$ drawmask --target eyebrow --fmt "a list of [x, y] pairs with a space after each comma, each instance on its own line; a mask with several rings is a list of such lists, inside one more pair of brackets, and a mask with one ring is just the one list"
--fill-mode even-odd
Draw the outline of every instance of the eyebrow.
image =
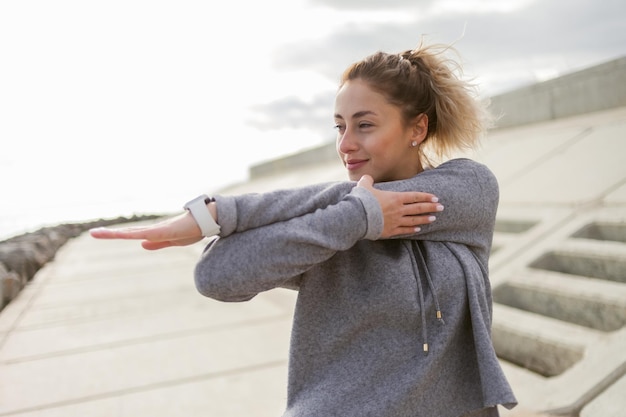
[[[352, 119], [358, 118], [361, 117], [368, 115], [376, 115], [376, 113], [372, 111], [368, 110], [365, 110], [357, 112], [356, 113], [352, 115]], [[335, 114], [334, 117], [338, 119], [343, 119], [343, 117], [339, 114]]]

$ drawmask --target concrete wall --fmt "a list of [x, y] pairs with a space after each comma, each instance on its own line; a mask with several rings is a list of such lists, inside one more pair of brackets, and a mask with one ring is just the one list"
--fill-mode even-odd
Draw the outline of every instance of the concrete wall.
[[508, 127], [545, 121], [626, 106], [626, 56], [618, 59], [554, 79], [536, 84], [492, 97], [492, 107], [495, 113], [501, 116], [497, 124], [498, 128]]

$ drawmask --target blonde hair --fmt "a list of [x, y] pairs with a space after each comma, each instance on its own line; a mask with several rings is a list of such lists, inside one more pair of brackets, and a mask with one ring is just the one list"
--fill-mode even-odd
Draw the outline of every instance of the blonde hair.
[[475, 85], [462, 78], [463, 73], [460, 63], [445, 55], [451, 52], [458, 54], [452, 46], [439, 44], [425, 45], [422, 40], [417, 48], [397, 54], [377, 52], [350, 66], [345, 70], [341, 78], [340, 86], [351, 80], [359, 79], [368, 83], [370, 87], [382, 94], [393, 104], [399, 107], [407, 124], [422, 113], [428, 116], [428, 133], [420, 148], [420, 160], [422, 166], [433, 165], [432, 157], [440, 161], [458, 151], [465, 151], [476, 147], [485, 131], [493, 125], [493, 118], [488, 109], [488, 101], [479, 99]]

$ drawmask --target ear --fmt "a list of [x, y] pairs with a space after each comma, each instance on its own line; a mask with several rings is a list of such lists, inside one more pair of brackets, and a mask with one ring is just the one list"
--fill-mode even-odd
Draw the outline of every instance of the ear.
[[428, 132], [428, 117], [424, 112], [414, 118], [410, 126], [412, 130], [411, 133], [411, 141], [417, 142], [418, 145], [422, 143], [426, 139]]

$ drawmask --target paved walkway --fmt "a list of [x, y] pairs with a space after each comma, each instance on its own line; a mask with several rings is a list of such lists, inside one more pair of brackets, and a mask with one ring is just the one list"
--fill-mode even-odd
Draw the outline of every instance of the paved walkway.
[[283, 408], [289, 333], [294, 293], [283, 291], [269, 293], [248, 303], [230, 304], [216, 302], [199, 295], [193, 286], [192, 271], [201, 247], [177, 248], [156, 253], [144, 251], [137, 242], [97, 241], [86, 234], [68, 243], [60, 250], [55, 261], [42, 269], [35, 279], [0, 315], [0, 416], [108, 416], [278, 416]]
[[[193, 288], [192, 271], [203, 245], [152, 252], [142, 250], [137, 241], [98, 241], [85, 234], [63, 246], [54, 261], [43, 268], [27, 288], [0, 313], [0, 416], [40, 417], [159, 416], [279, 417], [285, 404], [288, 344], [295, 293], [285, 290], [270, 291], [246, 303], [228, 304], [204, 298]], [[500, 221], [512, 230], [497, 232], [491, 265], [494, 288], [503, 288], [512, 294], [521, 294], [532, 277], [535, 293], [570, 299], [568, 308], [581, 309], [571, 299], [571, 284], [554, 286], [563, 281], [585, 284], [583, 293], [602, 294], [610, 303], [600, 306], [610, 312], [626, 312], [626, 284], [623, 279], [626, 239], [621, 234], [626, 228], [626, 170], [623, 159], [626, 151], [626, 107], [589, 116], [495, 132], [479, 157], [493, 169], [501, 183]], [[507, 363], [505, 367], [522, 405], [512, 412], [502, 412], [505, 417], [527, 417], [535, 415], [522, 408], [541, 410], [591, 403], [582, 410], [581, 417], [623, 417], [626, 356], [626, 326], [611, 332], [584, 329], [585, 343], [569, 346], [572, 327], [557, 323], [540, 311], [523, 312], [499, 305], [493, 322], [506, 337], [500, 342], [503, 349], [515, 348], [504, 344], [513, 336], [536, 345], [559, 356], [561, 351], [585, 352], [576, 362], [557, 377], [546, 378]], [[574, 276], [561, 264], [561, 274], [543, 271], [539, 280], [533, 262], [545, 255], [575, 260], [599, 251], [607, 268], [618, 272], [608, 280]], [[231, 193], [296, 185], [304, 179], [323, 181], [341, 173], [321, 165], [305, 171], [262, 179], [230, 189]], [[609, 242], [575, 238], [587, 226], [600, 227], [611, 228]], [[544, 354], [531, 348], [525, 355], [531, 360]], [[568, 330], [562, 336], [544, 330], [556, 327]], [[522, 327], [527, 334], [515, 334]]]
[[[205, 416], [235, 417], [248, 416], [279, 416], [284, 408], [289, 335], [295, 292], [278, 290], [261, 295], [249, 302], [230, 304], [213, 301], [198, 294], [193, 285], [192, 270], [202, 246], [170, 249], [158, 252], [143, 251], [136, 242], [95, 240], [86, 234], [71, 241], [60, 250], [55, 261], [42, 269], [35, 279], [0, 315], [0, 416], [40, 417]], [[516, 412], [514, 416], [533, 415]]]

